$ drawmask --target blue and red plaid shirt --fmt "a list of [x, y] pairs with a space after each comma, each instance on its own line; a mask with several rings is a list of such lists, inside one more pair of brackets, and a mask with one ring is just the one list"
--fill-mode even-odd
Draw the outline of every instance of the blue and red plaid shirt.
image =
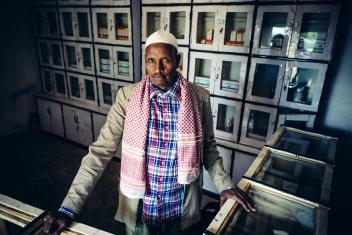
[[147, 160], [146, 190], [143, 202], [143, 222], [149, 225], [155, 226], [167, 221], [170, 221], [181, 217], [184, 193], [184, 189], [182, 185], [177, 182], [177, 161], [178, 117], [180, 93], [180, 88], [177, 81], [167, 92], [163, 92], [151, 84], [149, 88], [150, 90], [150, 116], [148, 124], [148, 132], [146, 148]]

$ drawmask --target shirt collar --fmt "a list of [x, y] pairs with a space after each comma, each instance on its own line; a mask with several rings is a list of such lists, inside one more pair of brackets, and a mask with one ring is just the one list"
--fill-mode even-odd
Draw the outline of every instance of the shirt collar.
[[160, 98], [164, 98], [162, 97], [169, 98], [167, 97], [178, 99], [179, 101], [180, 95], [180, 88], [178, 78], [175, 83], [171, 86], [169, 90], [165, 92], [155, 86], [150, 82], [149, 88], [150, 94], [149, 98], [151, 99], [157, 96]]

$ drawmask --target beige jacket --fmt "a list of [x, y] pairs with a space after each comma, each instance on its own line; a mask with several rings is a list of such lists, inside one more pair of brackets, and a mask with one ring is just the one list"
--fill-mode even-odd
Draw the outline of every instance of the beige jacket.
[[[111, 159], [120, 143], [122, 136], [127, 105], [132, 92], [138, 83], [135, 83], [119, 89], [115, 102], [108, 113], [106, 123], [104, 124], [96, 141], [91, 144], [89, 148], [89, 153], [82, 159], [82, 163], [65, 199], [61, 205], [79, 214], [86, 200], [108, 163]], [[201, 155], [201, 163], [207, 169], [217, 188], [220, 192], [226, 188], [231, 186], [231, 179], [224, 171], [222, 160], [216, 148], [216, 143], [214, 139], [213, 126], [209, 92], [205, 89], [191, 83], [189, 83], [196, 95], [199, 105], [200, 112], [202, 116], [203, 134], [203, 151]], [[185, 229], [196, 223], [200, 220], [200, 208], [203, 180], [202, 166], [200, 177], [189, 185], [185, 186], [182, 217], [182, 228]], [[118, 208], [115, 219], [126, 224], [132, 230], [136, 227], [138, 199], [132, 199], [128, 198], [119, 191], [119, 201]]]

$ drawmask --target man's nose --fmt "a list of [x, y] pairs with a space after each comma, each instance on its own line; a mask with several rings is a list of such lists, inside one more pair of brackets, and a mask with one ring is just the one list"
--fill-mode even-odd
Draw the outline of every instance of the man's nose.
[[158, 73], [162, 71], [163, 71], [163, 66], [162, 61], [158, 61], [155, 68], [155, 72]]

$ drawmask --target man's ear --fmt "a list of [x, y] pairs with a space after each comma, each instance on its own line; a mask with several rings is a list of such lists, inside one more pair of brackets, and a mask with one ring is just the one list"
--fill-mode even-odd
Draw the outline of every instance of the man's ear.
[[179, 52], [176, 57], [176, 67], [178, 67], [180, 63], [181, 58], [181, 54]]

